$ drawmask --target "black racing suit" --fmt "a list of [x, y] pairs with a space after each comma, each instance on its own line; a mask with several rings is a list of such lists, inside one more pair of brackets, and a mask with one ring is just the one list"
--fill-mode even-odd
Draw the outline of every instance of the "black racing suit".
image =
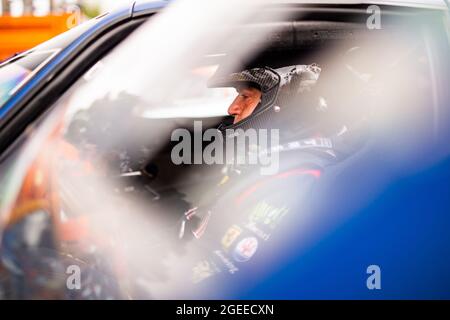
[[[348, 132], [329, 138], [306, 138], [279, 143], [279, 170], [277, 174], [269, 176], [261, 176], [258, 166], [234, 168], [215, 190], [214, 200], [211, 206], [198, 210], [201, 217], [190, 230], [196, 237], [198, 248], [207, 254], [193, 266], [191, 272], [191, 280], [200, 285], [205, 285], [211, 281], [221, 281], [221, 294], [225, 285], [232, 285], [232, 278], [241, 281], [240, 272], [246, 279], [249, 275], [254, 276], [254, 270], [258, 270], [280, 250], [290, 250], [282, 239], [291, 233], [300, 232], [304, 226], [303, 218], [310, 214], [309, 200], [314, 193], [314, 187], [328, 168], [342, 161], [356, 152], [361, 146], [362, 135], [358, 132]], [[210, 291], [208, 297], [215, 296]], [[359, 139], [353, 139], [356, 135]]]

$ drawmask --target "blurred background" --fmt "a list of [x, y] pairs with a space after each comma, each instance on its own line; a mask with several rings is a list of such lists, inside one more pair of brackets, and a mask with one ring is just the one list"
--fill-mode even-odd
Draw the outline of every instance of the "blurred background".
[[133, 1], [131, 0], [0, 0], [0, 61], [4, 60], [13, 55], [27, 50], [55, 36], [76, 26], [85, 21], [117, 7], [125, 5]]

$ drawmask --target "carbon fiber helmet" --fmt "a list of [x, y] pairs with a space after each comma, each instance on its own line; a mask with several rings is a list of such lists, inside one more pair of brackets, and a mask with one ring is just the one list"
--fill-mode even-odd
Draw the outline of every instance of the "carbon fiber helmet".
[[290, 107], [295, 97], [307, 90], [317, 81], [321, 70], [317, 65], [294, 65], [277, 69], [273, 69], [268, 67], [258, 68], [254, 68], [221, 76], [215, 75], [208, 82], [208, 87], [212, 88], [227, 87], [231, 87], [238, 88], [244, 85], [257, 88], [261, 91], [261, 101], [250, 116], [234, 124], [232, 117], [227, 118], [219, 127], [219, 130], [224, 131], [228, 129], [270, 128], [276, 123], [275, 117], [282, 109]]

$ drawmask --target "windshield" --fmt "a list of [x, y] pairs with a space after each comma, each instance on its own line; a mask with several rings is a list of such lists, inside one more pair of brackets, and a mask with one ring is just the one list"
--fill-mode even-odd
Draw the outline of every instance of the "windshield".
[[[381, 198], [398, 180], [432, 168], [448, 156], [447, 133], [440, 125], [447, 104], [439, 96], [441, 51], [445, 30], [440, 28], [434, 15], [419, 17], [386, 10], [381, 28], [368, 28], [366, 10], [336, 10], [327, 15], [320, 9], [268, 5], [263, 1], [177, 1], [149, 21], [94, 66], [53, 106], [50, 112], [24, 134], [24, 142], [1, 168], [3, 173], [1, 202], [2, 242], [0, 277], [13, 297], [33, 296], [82, 299], [138, 298], [151, 299], [266, 297], [299, 298], [318, 291], [313, 286], [322, 284], [327, 297], [339, 297], [348, 284], [339, 280], [321, 283], [327, 262], [313, 270], [301, 267], [303, 258], [328, 251], [316, 248], [335, 233], [345, 229], [355, 247], [370, 235], [371, 242], [386, 241], [383, 251], [395, 241], [412, 243], [419, 261], [427, 251], [419, 245], [414, 232], [421, 224], [423, 206], [409, 204], [411, 217], [397, 214], [398, 204], [388, 208], [389, 198]], [[355, 224], [371, 214], [383, 221], [392, 221], [391, 230], [374, 235], [370, 226], [358, 233], [345, 223]], [[332, 259], [346, 252], [350, 270], [361, 268], [372, 257], [361, 248], [340, 250]], [[348, 276], [357, 297], [365, 297], [366, 287], [355, 282], [359, 275]], [[407, 294], [409, 279], [402, 278], [402, 293]], [[77, 280], [65, 277], [79, 272], [84, 276]], [[450, 285], [437, 278], [431, 286]], [[404, 238], [395, 235], [405, 225]], [[441, 241], [438, 247], [444, 251], [448, 243]], [[423, 193], [427, 188], [411, 183]], [[381, 261], [394, 264], [400, 270], [394, 259]], [[335, 270], [331, 268], [329, 278], [335, 278]], [[411, 259], [410, 251], [401, 257]], [[275, 275], [281, 282], [271, 282]], [[444, 208], [448, 204], [436, 199]], [[415, 198], [406, 192], [404, 198]]]
[[55, 48], [55, 50], [39, 52], [39, 51], [19, 56], [0, 66], [0, 107], [25, 83], [42, 67], [49, 61], [51, 60], [53, 56], [57, 54], [59, 50]]
[[5, 114], [6, 110], [2, 110], [5, 103], [42, 68], [56, 56], [60, 51], [64, 49], [93, 25], [99, 21], [96, 19], [92, 19], [30, 50], [24, 53], [19, 53], [0, 64], [0, 119]]

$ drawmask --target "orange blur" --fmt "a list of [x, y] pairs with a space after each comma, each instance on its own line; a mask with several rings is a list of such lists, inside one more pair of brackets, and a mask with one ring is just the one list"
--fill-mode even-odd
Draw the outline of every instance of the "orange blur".
[[31, 16], [14, 17], [8, 16], [0, 16], [0, 62], [14, 54], [28, 50], [41, 43], [48, 40], [53, 37], [68, 30], [73, 18], [73, 14], [63, 14], [61, 15], [53, 15], [41, 17]]

